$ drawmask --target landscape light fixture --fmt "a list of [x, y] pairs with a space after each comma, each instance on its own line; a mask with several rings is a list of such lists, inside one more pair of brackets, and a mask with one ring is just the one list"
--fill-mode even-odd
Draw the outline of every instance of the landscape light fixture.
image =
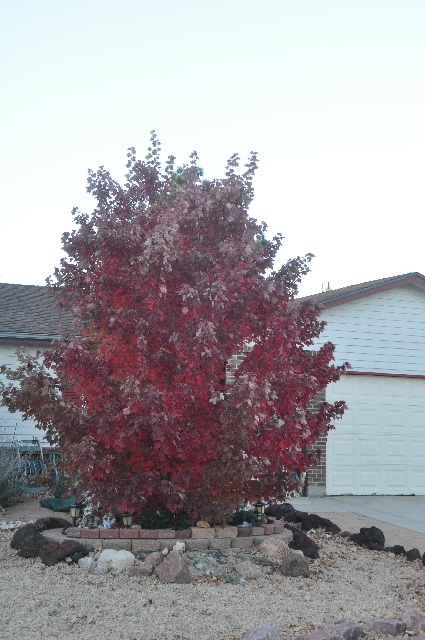
[[76, 505], [72, 505], [70, 508], [70, 515], [72, 518], [74, 528], [76, 525], [76, 521], [80, 514], [81, 509], [80, 506]]
[[254, 505], [257, 513], [258, 514], [262, 516], [264, 515], [266, 503], [264, 501], [260, 500]]
[[130, 528], [133, 522], [133, 515], [131, 514], [126, 513], [122, 515], [122, 520], [125, 528]]

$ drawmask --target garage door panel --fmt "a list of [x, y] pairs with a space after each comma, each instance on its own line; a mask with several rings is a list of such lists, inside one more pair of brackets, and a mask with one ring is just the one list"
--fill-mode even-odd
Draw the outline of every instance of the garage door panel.
[[349, 493], [360, 495], [382, 494], [393, 495], [414, 493], [425, 496], [425, 380], [403, 378], [391, 379], [373, 376], [343, 376], [344, 380], [342, 387], [337, 382], [328, 388], [327, 398], [329, 402], [345, 398], [341, 390], [345, 389], [350, 400], [349, 407], [342, 420], [335, 422], [335, 430], [329, 432], [327, 450], [327, 494], [339, 495]]
[[379, 412], [375, 411], [362, 409], [359, 412], [360, 425], [365, 428], [372, 426], [373, 427], [379, 424]]
[[408, 444], [408, 457], [411, 462], [415, 465], [419, 463], [419, 464], [423, 464], [425, 469], [425, 440], [412, 439]]
[[407, 443], [400, 439], [396, 440], [386, 440], [383, 442], [382, 453], [383, 462], [393, 464], [397, 462], [404, 463], [407, 459]]
[[412, 470], [411, 475], [411, 493], [418, 495], [425, 495], [425, 472], [422, 467], [422, 469], [416, 469]]
[[380, 485], [380, 478], [381, 472], [377, 469], [371, 469], [359, 469], [356, 475], [357, 477], [357, 481], [358, 487], [354, 487], [358, 490], [356, 492], [367, 494], [374, 492], [376, 486]]
[[331, 479], [332, 485], [336, 488], [342, 493], [347, 493], [351, 492], [351, 488], [353, 484], [354, 478], [353, 472], [341, 469], [342, 470], [335, 470], [331, 472]]
[[423, 411], [413, 411], [411, 415], [410, 425], [411, 431], [414, 434], [419, 432], [421, 434], [425, 432], [425, 410]]
[[347, 459], [352, 459], [354, 452], [354, 443], [352, 439], [338, 439], [332, 443], [332, 456], [339, 459], [343, 458]]
[[400, 429], [404, 429], [405, 419], [405, 413], [400, 411], [393, 411], [390, 409], [386, 409], [385, 413], [387, 432], [390, 433], [399, 433]]
[[393, 489], [395, 493], [402, 493], [406, 491], [406, 474], [401, 470], [386, 470], [384, 480], [386, 484], [389, 488]]
[[381, 454], [381, 444], [379, 440], [363, 439], [359, 439], [357, 449], [358, 449], [357, 454], [362, 457], [362, 459], [366, 460], [370, 463], [375, 461], [379, 461]]

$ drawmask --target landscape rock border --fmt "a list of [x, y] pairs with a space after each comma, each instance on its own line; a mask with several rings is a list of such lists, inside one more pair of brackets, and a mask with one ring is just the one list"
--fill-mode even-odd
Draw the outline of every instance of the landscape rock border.
[[[328, 623], [322, 628], [303, 635], [296, 636], [293, 640], [357, 640], [368, 634], [382, 637], [386, 640], [402, 640], [402, 636], [406, 631], [410, 636], [425, 632], [425, 613], [419, 609], [412, 607], [407, 607], [403, 612], [400, 620], [383, 618], [373, 619], [365, 623], [359, 624], [345, 620], [341, 620]], [[242, 640], [284, 640], [277, 628], [270, 625], [261, 625], [243, 637]]]

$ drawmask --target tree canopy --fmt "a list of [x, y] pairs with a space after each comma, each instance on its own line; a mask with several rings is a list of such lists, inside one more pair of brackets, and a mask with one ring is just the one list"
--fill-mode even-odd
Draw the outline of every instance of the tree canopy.
[[[24, 355], [19, 370], [7, 373], [12, 382], [3, 391], [3, 404], [36, 419], [53, 443], [58, 441], [79, 487], [102, 499], [107, 506], [134, 512], [160, 506], [220, 523], [239, 505], [242, 498], [281, 500], [292, 485], [291, 471], [307, 469], [313, 458], [305, 448], [330, 428], [331, 421], [343, 414], [344, 402], [322, 403], [317, 414], [307, 408], [318, 391], [339, 378], [342, 369], [332, 365], [334, 347], [327, 343], [316, 352], [308, 351], [323, 327], [316, 302], [294, 303], [300, 278], [308, 271], [311, 255], [292, 259], [274, 272], [273, 264], [282, 241], [281, 234], [267, 240], [266, 226], [249, 217], [257, 159], [255, 152], [240, 172], [238, 155], [231, 156], [223, 179], [204, 180], [194, 152], [188, 165], [176, 170], [171, 156], [161, 168], [160, 145], [153, 132], [147, 158], [138, 161], [134, 149], [129, 149], [127, 183], [121, 187], [104, 168], [89, 173], [88, 190], [97, 202], [91, 215], [74, 210], [75, 231], [63, 234], [64, 259], [49, 284], [55, 297], [75, 318], [75, 334], [63, 336], [36, 359]], [[226, 382], [226, 368], [230, 356], [245, 350], [252, 346], [236, 373], [233, 385]], [[72, 390], [79, 401], [68, 399], [65, 390]]]

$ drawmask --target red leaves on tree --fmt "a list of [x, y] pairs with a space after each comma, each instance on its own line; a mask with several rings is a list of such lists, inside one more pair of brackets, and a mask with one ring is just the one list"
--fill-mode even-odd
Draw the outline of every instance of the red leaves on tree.
[[[220, 521], [239, 505], [242, 497], [255, 500], [264, 495], [272, 499], [283, 499], [293, 469], [305, 470], [311, 461], [305, 450], [343, 411], [343, 403], [323, 404], [316, 415], [307, 408], [317, 392], [339, 377], [341, 370], [331, 365], [333, 348], [328, 343], [316, 353], [307, 350], [323, 328], [316, 303], [293, 304], [301, 276], [307, 272], [311, 255], [288, 261], [278, 272], [271, 271], [282, 237], [265, 240], [266, 227], [248, 216], [257, 157], [253, 153], [244, 173], [237, 175], [238, 156], [231, 157], [223, 180], [202, 180], [194, 153], [190, 165], [176, 171], [171, 157], [161, 175], [158, 142], [154, 134], [147, 159], [140, 162], [130, 149], [126, 186], [120, 187], [103, 168], [89, 174], [89, 189], [98, 203], [91, 216], [74, 211], [77, 230], [62, 236], [67, 259], [63, 259], [51, 286], [59, 302], [75, 316], [77, 336], [65, 336], [44, 354], [44, 366], [33, 363], [31, 371], [24, 362], [14, 377], [22, 386], [4, 392], [5, 403], [36, 417], [52, 438], [58, 438], [72, 472], [78, 475], [80, 485], [112, 507], [136, 511], [148, 506], [163, 506]], [[229, 357], [255, 344], [240, 366], [233, 385], [226, 384], [225, 371]]]

